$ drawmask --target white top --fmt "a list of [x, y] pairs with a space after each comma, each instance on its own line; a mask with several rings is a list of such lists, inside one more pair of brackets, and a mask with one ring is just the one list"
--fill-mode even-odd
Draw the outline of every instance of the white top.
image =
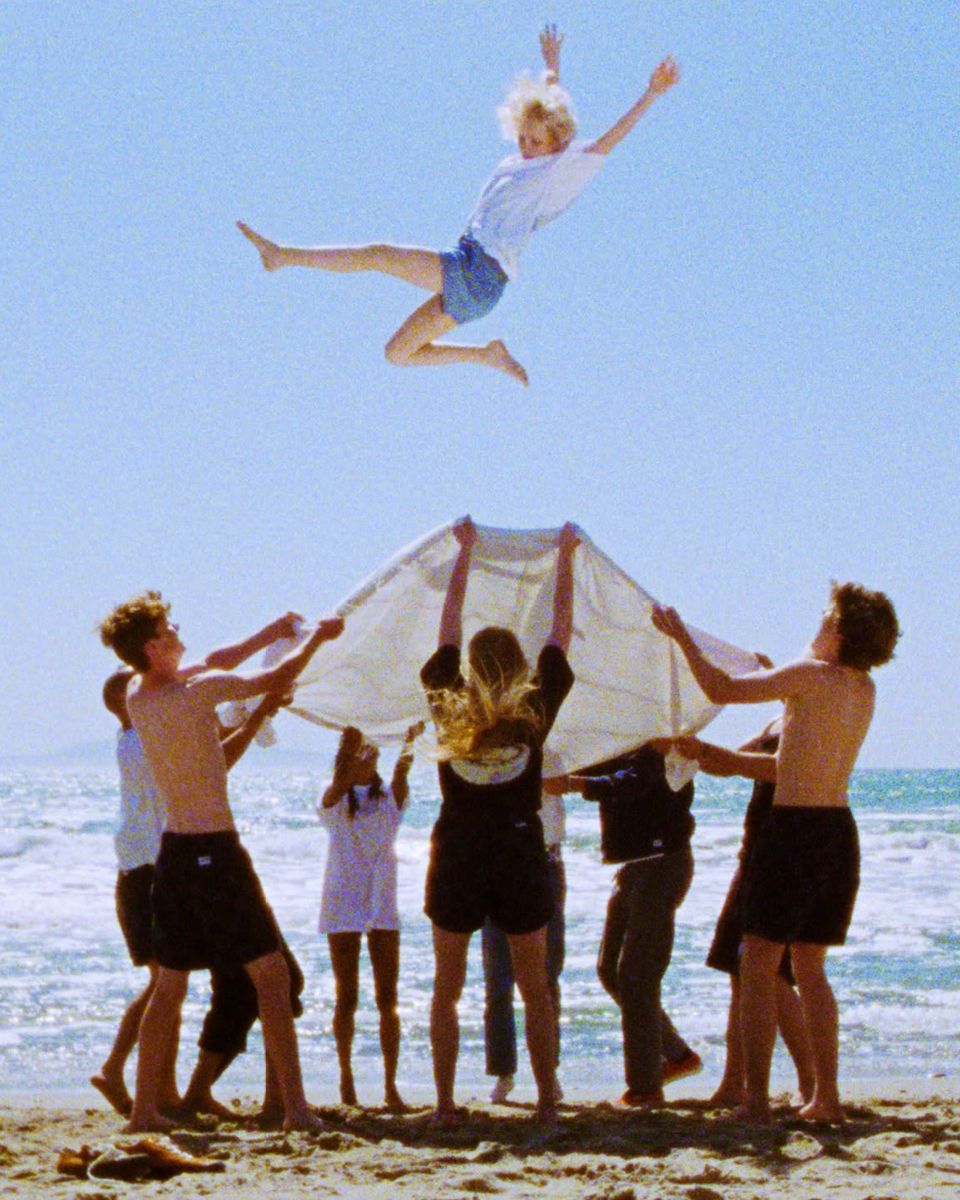
[[359, 808], [351, 818], [346, 794], [332, 807], [319, 806], [318, 815], [329, 836], [319, 923], [319, 933], [364, 932], [371, 930], [399, 930], [400, 924], [397, 902], [397, 863], [395, 843], [403, 812], [396, 804], [389, 786], [384, 785], [380, 797], [371, 797], [367, 786], [355, 787]]
[[119, 871], [127, 871], [156, 862], [165, 821], [163, 805], [144, 756], [141, 741], [133, 728], [119, 731], [117, 739], [117, 757], [120, 779], [120, 799], [119, 826], [114, 838]]
[[591, 143], [581, 139], [573, 142], [562, 152], [525, 160], [519, 153], [504, 159], [484, 186], [476, 206], [467, 223], [466, 231], [496, 260], [510, 279], [516, 278], [520, 253], [536, 230], [569, 207], [603, 164], [604, 156], [587, 150]]
[[543, 794], [541, 801], [540, 815], [543, 831], [545, 844], [549, 847], [559, 847], [564, 840], [565, 834], [565, 813], [563, 797]]

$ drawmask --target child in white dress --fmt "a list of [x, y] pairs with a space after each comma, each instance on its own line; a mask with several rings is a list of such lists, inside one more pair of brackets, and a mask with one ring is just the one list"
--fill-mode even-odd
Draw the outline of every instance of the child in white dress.
[[385, 786], [377, 773], [378, 749], [355, 727], [344, 728], [335, 761], [333, 780], [323, 794], [317, 813], [329, 836], [318, 930], [327, 935], [336, 988], [333, 1028], [339, 1062], [341, 1102], [353, 1106], [357, 1104], [351, 1057], [357, 999], [361, 939], [366, 933], [380, 1021], [380, 1040], [385, 1072], [385, 1103], [393, 1111], [405, 1107], [396, 1086], [400, 1031], [397, 1003], [400, 925], [397, 903], [397, 867], [395, 843], [409, 793], [408, 775], [413, 759], [412, 743], [424, 727], [420, 725], [409, 729], [389, 786]]

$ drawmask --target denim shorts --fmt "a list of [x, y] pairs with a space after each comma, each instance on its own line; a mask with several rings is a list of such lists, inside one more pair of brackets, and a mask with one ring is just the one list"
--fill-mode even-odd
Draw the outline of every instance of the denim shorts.
[[508, 279], [497, 260], [487, 254], [477, 241], [465, 235], [460, 241], [456, 250], [441, 253], [443, 285], [441, 294], [444, 311], [460, 325], [488, 314], [500, 299]]

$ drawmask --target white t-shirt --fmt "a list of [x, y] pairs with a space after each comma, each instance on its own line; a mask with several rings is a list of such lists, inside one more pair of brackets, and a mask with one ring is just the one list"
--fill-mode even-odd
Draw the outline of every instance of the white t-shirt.
[[165, 821], [163, 803], [156, 788], [137, 733], [133, 728], [118, 732], [116, 752], [120, 779], [120, 801], [119, 826], [114, 838], [119, 871], [127, 871], [156, 862]]
[[467, 223], [466, 233], [472, 237], [496, 260], [510, 279], [517, 277], [519, 255], [535, 231], [569, 207], [603, 164], [604, 156], [587, 150], [591, 143], [581, 139], [575, 141], [559, 153], [525, 160], [519, 153], [504, 159], [484, 186], [476, 206]]
[[397, 903], [397, 865], [395, 842], [404, 811], [397, 806], [389, 786], [384, 786], [380, 796], [370, 796], [368, 786], [354, 788], [359, 807], [351, 818], [346, 794], [332, 807], [319, 806], [318, 815], [329, 836], [319, 923], [319, 933], [364, 932], [371, 930], [399, 930], [400, 924]]

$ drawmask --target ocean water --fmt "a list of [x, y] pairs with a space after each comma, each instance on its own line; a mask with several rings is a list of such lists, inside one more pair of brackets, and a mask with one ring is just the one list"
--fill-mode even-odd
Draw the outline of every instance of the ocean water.
[[[0, 773], [0, 1095], [82, 1092], [107, 1053], [124, 1007], [147, 980], [128, 960], [113, 908], [115, 865], [112, 837], [118, 799], [114, 770], [23, 768]], [[857, 772], [850, 798], [859, 823], [863, 861], [861, 890], [847, 945], [827, 959], [841, 1014], [841, 1076], [847, 1084], [899, 1077], [958, 1083], [960, 1072], [960, 770]], [[335, 1101], [337, 1074], [331, 1030], [333, 983], [324, 939], [315, 932], [327, 842], [314, 813], [325, 778], [308, 771], [243, 768], [230, 780], [236, 819], [285, 934], [306, 973], [305, 1012], [298, 1025], [308, 1095], [321, 1103]], [[600, 862], [596, 807], [570, 799], [565, 860], [568, 877], [566, 968], [563, 977], [561, 1080], [569, 1098], [614, 1097], [623, 1088], [619, 1014], [596, 980], [594, 963], [614, 871]], [[721, 1073], [728, 990], [727, 978], [702, 964], [736, 859], [749, 786], [741, 781], [697, 778], [696, 878], [678, 917], [676, 945], [664, 989], [664, 1007], [706, 1063], [699, 1085], [709, 1090]], [[429, 833], [439, 805], [434, 771], [426, 766], [412, 775], [413, 797], [398, 842], [402, 932], [400, 993], [403, 1030], [399, 1082], [409, 1099], [426, 1102], [432, 1095], [428, 1032], [432, 958], [429, 924], [421, 912]], [[462, 1006], [457, 1098], [485, 1095], [479, 938], [475, 938]], [[364, 957], [354, 1057], [361, 1102], [381, 1100], [380, 1059], [371, 981]], [[197, 973], [185, 1005], [179, 1069], [183, 1080], [189, 1075], [208, 994], [206, 977]], [[253, 1094], [263, 1083], [259, 1034], [218, 1087], [221, 1095]], [[779, 1047], [774, 1062], [774, 1083], [791, 1086], [790, 1062]], [[517, 1097], [533, 1096], [529, 1064], [521, 1050]]]

